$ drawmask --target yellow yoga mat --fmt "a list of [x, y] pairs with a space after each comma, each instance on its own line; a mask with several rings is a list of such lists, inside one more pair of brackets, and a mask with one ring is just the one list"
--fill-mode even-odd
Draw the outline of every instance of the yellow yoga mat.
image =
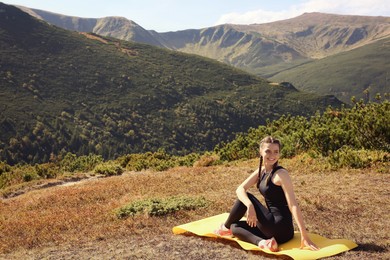
[[[222, 237], [225, 239], [236, 241], [244, 250], [261, 250], [266, 253], [277, 255], [286, 255], [294, 259], [298, 259], [302, 260], [307, 259], [317, 259], [334, 255], [350, 250], [358, 246], [352, 241], [344, 239], [330, 239], [314, 234], [309, 234], [310, 237], [315, 244], [320, 247], [320, 250], [314, 251], [307, 249], [300, 249], [300, 232], [295, 232], [294, 238], [288, 242], [279, 245], [279, 252], [272, 252], [268, 250], [263, 250], [252, 244], [240, 240], [236, 238]], [[177, 226], [172, 228], [173, 234], [181, 234], [188, 232], [201, 236], [210, 237], [219, 237], [212, 232], [219, 227], [221, 223], [224, 223], [228, 216], [227, 212], [222, 214], [218, 215], [192, 222]]]

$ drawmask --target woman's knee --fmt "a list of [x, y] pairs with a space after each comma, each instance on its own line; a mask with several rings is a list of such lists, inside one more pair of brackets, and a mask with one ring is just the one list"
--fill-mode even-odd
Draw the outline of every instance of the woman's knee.
[[231, 223], [230, 230], [232, 231], [233, 235], [234, 233], [237, 229], [237, 223], [233, 223], [232, 225]]
[[275, 235], [275, 238], [277, 242], [281, 244], [281, 243], [285, 243], [291, 240], [294, 236], [294, 232], [292, 229], [292, 231], [287, 229], [287, 230], [283, 231], [285, 232], [280, 232], [279, 234]]
[[241, 237], [242, 231], [243, 231], [243, 227], [240, 225], [238, 224], [240, 223], [233, 223], [232, 225], [231, 223], [230, 229], [232, 233], [235, 237]]

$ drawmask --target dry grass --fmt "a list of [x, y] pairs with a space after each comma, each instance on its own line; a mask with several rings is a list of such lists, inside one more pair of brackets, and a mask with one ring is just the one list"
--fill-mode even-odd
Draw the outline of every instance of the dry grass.
[[[222, 166], [186, 168], [182, 167], [163, 172], [144, 172], [140, 173], [128, 172], [120, 176], [81, 182], [70, 186], [58, 186], [29, 192], [13, 198], [0, 201], [0, 259], [77, 258], [112, 258], [131, 259], [135, 258], [150, 259], [162, 258], [171, 259], [185, 258], [190, 259], [259, 259], [263, 254], [244, 251], [234, 243], [191, 236], [175, 236], [170, 232], [173, 226], [228, 211], [235, 199], [234, 189], [257, 165], [256, 160]], [[390, 259], [389, 222], [388, 216], [390, 202], [389, 165], [381, 166], [381, 173], [376, 173], [377, 169], [361, 170], [353, 170], [343, 169], [336, 172], [321, 169], [319, 164], [303, 162], [299, 159], [283, 160], [283, 165], [289, 169], [294, 182], [296, 194], [302, 208], [309, 231], [331, 238], [345, 238], [353, 240], [359, 244], [359, 248], [332, 258], [337, 259]], [[153, 217], [141, 216], [120, 220], [115, 217], [114, 210], [130, 202], [141, 199], [170, 197], [176, 195], [203, 196], [213, 203], [209, 207], [193, 211], [184, 211], [164, 217]]]

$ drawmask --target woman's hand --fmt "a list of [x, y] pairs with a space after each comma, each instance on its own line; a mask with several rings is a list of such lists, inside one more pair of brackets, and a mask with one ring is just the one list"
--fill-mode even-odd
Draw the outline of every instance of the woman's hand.
[[315, 245], [310, 239], [311, 238], [303, 238], [302, 236], [301, 240], [301, 244], [300, 249], [302, 249], [306, 247], [312, 250], [319, 250], [320, 248]]
[[246, 215], [247, 213], [246, 219], [247, 217], [247, 222], [250, 227], [256, 227], [257, 225], [257, 217], [255, 209], [253, 205], [254, 204], [250, 204], [248, 207], [247, 211]]

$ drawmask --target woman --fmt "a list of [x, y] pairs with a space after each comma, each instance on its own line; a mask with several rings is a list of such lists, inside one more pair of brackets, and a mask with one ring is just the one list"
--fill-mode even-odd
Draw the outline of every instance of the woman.
[[[221, 236], [234, 236], [244, 241], [257, 245], [263, 249], [268, 249], [274, 252], [278, 250], [278, 243], [285, 243], [294, 237], [293, 221], [293, 216], [299, 228], [301, 235], [301, 248], [308, 247], [313, 250], [319, 249], [310, 239], [306, 230], [301, 212], [296, 200], [293, 189], [292, 182], [288, 173], [283, 167], [278, 166], [278, 162], [281, 146], [280, 141], [269, 136], [260, 141], [260, 167], [255, 171], [238, 187], [236, 191], [238, 198], [231, 211], [227, 220], [215, 233]], [[265, 199], [267, 207], [263, 206], [255, 196], [246, 191], [255, 184]], [[246, 214], [246, 221], [239, 220]]]

